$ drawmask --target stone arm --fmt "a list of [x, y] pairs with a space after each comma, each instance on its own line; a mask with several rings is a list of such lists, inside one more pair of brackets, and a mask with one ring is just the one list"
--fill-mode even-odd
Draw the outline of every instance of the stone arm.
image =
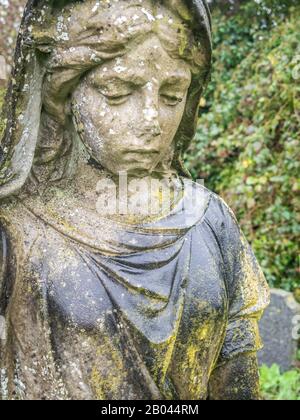
[[246, 353], [237, 356], [215, 369], [210, 379], [209, 388], [209, 400], [262, 400], [260, 393], [259, 378], [257, 358], [256, 353]]

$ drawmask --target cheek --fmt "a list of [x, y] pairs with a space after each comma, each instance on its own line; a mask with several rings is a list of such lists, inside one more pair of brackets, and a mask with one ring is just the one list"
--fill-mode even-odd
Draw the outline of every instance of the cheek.
[[183, 117], [185, 108], [185, 103], [181, 104], [176, 107], [162, 108], [160, 114], [160, 122], [163, 133], [163, 136], [170, 142], [172, 141], [174, 137], [177, 132]]
[[136, 108], [129, 101], [125, 104], [118, 106], [110, 106], [105, 99], [101, 95], [97, 95], [97, 98], [95, 97], [81, 106], [80, 112], [84, 119], [90, 123], [88, 124], [94, 128], [94, 132], [105, 140], [108, 139], [112, 141], [119, 135], [123, 136], [128, 130], [129, 132], [132, 125], [132, 121], [136, 119], [135, 110]]
[[98, 93], [97, 95], [93, 94], [86, 89], [83, 94], [79, 94], [74, 97], [75, 106], [75, 110], [78, 116], [80, 124], [82, 125], [82, 134], [81, 136], [84, 143], [90, 148], [93, 153], [105, 152], [110, 150], [109, 146], [113, 143], [115, 136], [115, 128], [118, 126], [116, 122], [117, 115], [110, 108], [107, 104], [104, 98], [102, 98]]
[[109, 131], [112, 127], [115, 118], [114, 114], [110, 108], [107, 104], [104, 98], [99, 97], [98, 100], [94, 100], [93, 102], [88, 105], [86, 109], [83, 109], [83, 114], [86, 113], [91, 123], [95, 127], [95, 131], [102, 134], [109, 133]]

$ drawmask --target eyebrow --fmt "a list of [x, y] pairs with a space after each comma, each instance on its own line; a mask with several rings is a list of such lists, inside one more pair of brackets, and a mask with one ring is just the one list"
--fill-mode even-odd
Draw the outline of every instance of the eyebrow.
[[102, 83], [110, 81], [116, 81], [121, 82], [130, 83], [140, 86], [138, 85], [142, 85], [146, 82], [145, 81], [144, 77], [140, 74], [135, 74], [126, 72], [119, 73], [114, 70], [110, 70], [100, 76], [95, 76], [94, 80], [99, 82]]
[[[138, 73], [126, 72], [122, 72], [118, 73], [113, 69], [106, 72], [107, 73], [102, 73], [101, 76], [95, 76], [93, 80], [100, 83], [104, 83], [110, 81], [116, 81], [120, 82], [133, 84], [137, 86], [142, 86], [147, 83], [147, 81], [144, 76], [143, 72]], [[168, 74], [165, 80], [163, 81], [162, 86], [175, 85], [179, 85], [185, 87], [189, 86], [192, 79], [185, 74], [177, 70], [174, 74]]]
[[163, 83], [162, 85], [164, 86], [169, 85], [183, 85], [188, 87], [191, 82], [191, 78], [190, 78], [183, 74], [179, 74], [177, 73], [173, 75], [169, 75]]

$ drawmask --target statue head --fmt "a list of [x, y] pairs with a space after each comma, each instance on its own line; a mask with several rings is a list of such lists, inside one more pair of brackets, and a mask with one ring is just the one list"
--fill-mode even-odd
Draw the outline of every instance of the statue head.
[[2, 142], [3, 152], [0, 191], [0, 198], [18, 192], [29, 177], [39, 183], [48, 183], [75, 175], [77, 160], [84, 156], [114, 175], [124, 170], [137, 176], [156, 172], [175, 171], [185, 173], [181, 158], [182, 154], [193, 137], [197, 115], [199, 100], [209, 76], [211, 61], [210, 16], [205, 2], [201, 0], [88, 0], [76, 1], [28, 2], [19, 37], [16, 54], [16, 65], [7, 99], [5, 136]]

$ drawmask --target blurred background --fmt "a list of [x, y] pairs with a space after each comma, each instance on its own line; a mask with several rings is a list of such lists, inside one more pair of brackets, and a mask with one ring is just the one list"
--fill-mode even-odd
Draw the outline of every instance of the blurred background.
[[[300, 0], [216, 0], [210, 2], [213, 14], [214, 36], [214, 62], [212, 80], [206, 93], [201, 102], [201, 110], [196, 137], [186, 156], [186, 163], [194, 179], [204, 179], [207, 187], [221, 195], [234, 210], [243, 229], [256, 254], [272, 290], [272, 304], [261, 325], [263, 337], [266, 345], [260, 356], [262, 392], [267, 400], [300, 400], [300, 353], [299, 349], [300, 327], [300, 282], [299, 246], [300, 218], [299, 211], [300, 117]], [[25, 0], [0, 0], [0, 108], [13, 60], [13, 50]]]

